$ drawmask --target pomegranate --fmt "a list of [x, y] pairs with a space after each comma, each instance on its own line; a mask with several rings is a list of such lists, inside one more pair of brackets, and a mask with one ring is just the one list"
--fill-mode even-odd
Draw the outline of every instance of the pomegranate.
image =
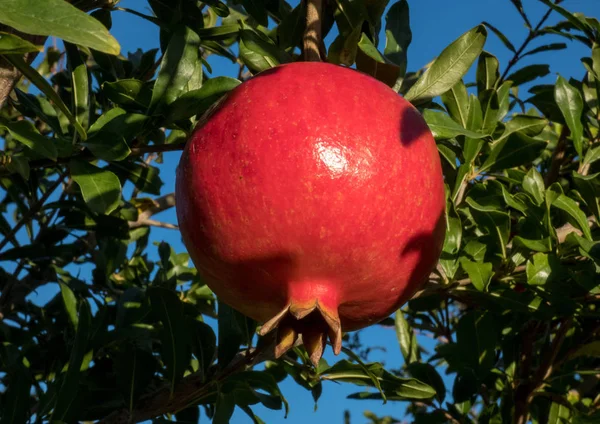
[[177, 214], [183, 240], [199, 273], [221, 300], [259, 322], [261, 335], [277, 329], [276, 356], [280, 356], [300, 338], [314, 363], [318, 363], [328, 338], [336, 355], [341, 351], [342, 332], [359, 329], [384, 319], [411, 297], [428, 276], [438, 260], [445, 232], [445, 197], [440, 160], [433, 137], [417, 109], [384, 84], [352, 69], [325, 63], [301, 62], [270, 68], [237, 87], [202, 117], [186, 146], [178, 168], [176, 184]]

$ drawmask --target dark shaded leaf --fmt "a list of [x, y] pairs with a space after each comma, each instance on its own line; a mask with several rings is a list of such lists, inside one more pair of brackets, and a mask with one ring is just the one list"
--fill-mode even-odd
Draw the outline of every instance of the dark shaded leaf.
[[167, 121], [172, 122], [191, 117], [195, 115], [200, 115], [210, 108], [214, 103], [231, 90], [241, 83], [239, 80], [228, 77], [215, 77], [206, 81], [200, 89], [187, 92], [170, 105], [167, 115]]
[[540, 46], [529, 51], [521, 55], [521, 58], [526, 56], [548, 51], [553, 51], [566, 49], [567, 45], [564, 43], [551, 43], [551, 44]]
[[64, 421], [68, 415], [78, 391], [80, 375], [80, 371], [87, 349], [88, 341], [90, 333], [91, 321], [92, 318], [89, 305], [87, 301], [83, 300], [79, 307], [79, 316], [77, 330], [74, 343], [71, 350], [68, 366], [58, 393], [56, 403], [52, 415], [52, 420]]
[[161, 349], [161, 356], [166, 366], [169, 382], [171, 387], [171, 391], [174, 390], [175, 385], [183, 376], [185, 370], [189, 364], [191, 355], [189, 340], [183, 313], [183, 307], [181, 302], [177, 296], [173, 291], [160, 287], [150, 287], [147, 292], [154, 316], [162, 323], [162, 327], [160, 331]]
[[513, 86], [519, 86], [534, 80], [534, 79], [542, 77], [548, 75], [550, 71], [549, 65], [541, 65], [535, 64], [526, 66], [516, 71], [507, 77], [506, 80], [509, 80], [513, 82]]
[[386, 41], [384, 52], [385, 56], [391, 61], [400, 67], [400, 77], [403, 77], [406, 71], [407, 63], [407, 51], [412, 39], [412, 33], [410, 27], [410, 16], [408, 2], [404, 0], [397, 1], [390, 7], [386, 16], [386, 23], [385, 27]]

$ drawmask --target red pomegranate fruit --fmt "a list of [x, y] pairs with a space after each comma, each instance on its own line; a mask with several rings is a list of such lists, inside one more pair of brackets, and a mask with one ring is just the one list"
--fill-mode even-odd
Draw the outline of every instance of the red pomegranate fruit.
[[363, 328], [384, 319], [412, 296], [433, 269], [439, 257], [445, 233], [443, 176], [436, 145], [426, 123], [415, 108], [383, 83], [351, 69], [325, 63], [301, 62], [274, 67], [239, 85], [202, 118], [186, 146], [178, 168], [176, 184], [177, 214], [183, 240], [199, 273], [222, 301], [262, 324], [261, 335], [277, 329], [277, 357], [295, 344], [299, 336], [314, 363], [319, 361], [328, 337], [336, 354], [341, 351], [342, 332]]

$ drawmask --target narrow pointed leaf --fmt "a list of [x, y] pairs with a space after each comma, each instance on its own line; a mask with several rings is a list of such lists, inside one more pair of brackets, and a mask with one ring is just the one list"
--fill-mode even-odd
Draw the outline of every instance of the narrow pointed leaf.
[[479, 25], [464, 34], [452, 43], [445, 49], [441, 53], [431, 66], [411, 88], [406, 94], [405, 98], [414, 103], [422, 102], [442, 94], [452, 88], [467, 72], [473, 63], [481, 53], [487, 36], [487, 32], [484, 26]]
[[471, 131], [464, 128], [445, 113], [431, 110], [432, 109], [428, 109], [422, 114], [426, 121], [435, 138], [444, 139], [452, 138], [458, 135], [465, 135], [469, 137], [478, 139], [486, 136], [486, 134], [482, 134], [477, 132]]
[[148, 295], [154, 316], [162, 323], [162, 328], [160, 332], [161, 348], [161, 356], [166, 366], [171, 391], [173, 391], [176, 383], [182, 378], [186, 368], [189, 364], [191, 351], [183, 313], [183, 305], [177, 296], [173, 291], [160, 287], [151, 287], [148, 291]]
[[150, 112], [156, 112], [162, 105], [171, 103], [177, 99], [192, 76], [194, 72], [196, 62], [199, 60], [199, 52], [200, 40], [197, 34], [187, 27], [182, 27], [171, 37], [169, 44], [162, 60], [158, 76], [154, 85], [150, 107]]
[[566, 81], [563, 77], [559, 76], [555, 88], [554, 95], [556, 102], [560, 109], [567, 125], [571, 131], [571, 135], [577, 153], [581, 156], [583, 147], [583, 126], [581, 119], [583, 108], [583, 100], [580, 92]]
[[410, 18], [408, 2], [406, 0], [402, 0], [393, 4], [388, 11], [386, 18], [385, 32], [386, 36], [386, 42], [384, 52], [385, 56], [391, 61], [400, 67], [401, 71], [399, 76], [403, 77], [406, 71], [407, 61], [407, 51], [412, 39], [412, 33], [410, 27]]
[[504, 34], [497, 28], [488, 22], [483, 21], [485, 22], [482, 23], [491, 30], [502, 42], [511, 52], [516, 53], [516, 50], [514, 46]]
[[490, 171], [506, 169], [515, 167], [529, 163], [538, 157], [541, 152], [546, 146], [546, 142], [533, 139], [519, 132], [512, 134], [493, 145], [492, 149], [487, 159], [481, 167], [480, 171]]
[[396, 334], [405, 363], [408, 364], [418, 360], [418, 346], [415, 333], [414, 332], [405, 318], [402, 310], [398, 310], [395, 315], [395, 326]]
[[16, 35], [5, 32], [0, 32], [0, 54], [4, 55], [9, 54], [24, 54], [43, 51], [43, 46], [39, 46], [35, 45], [28, 41], [21, 38]]
[[83, 300], [79, 308], [79, 314], [77, 330], [74, 343], [71, 349], [68, 367], [65, 374], [58, 394], [56, 403], [52, 415], [52, 421], [62, 421], [67, 415], [78, 392], [80, 373], [80, 369], [87, 351], [87, 347], [91, 326], [91, 314], [89, 305], [87, 301]]

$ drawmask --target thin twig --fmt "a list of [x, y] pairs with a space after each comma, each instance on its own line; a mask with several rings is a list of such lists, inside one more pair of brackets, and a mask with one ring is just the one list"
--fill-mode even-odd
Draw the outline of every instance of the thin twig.
[[521, 59], [521, 55], [525, 49], [529, 44], [538, 34], [538, 32], [541, 27], [546, 21], [552, 12], [553, 9], [549, 8], [533, 30], [530, 30], [529, 34], [520, 47], [515, 53], [513, 57], [510, 61], [501, 77], [500, 81], [504, 81], [512, 67]]
[[[29, 164], [31, 169], [38, 169], [49, 168], [68, 163], [73, 159], [87, 161], [92, 161], [98, 159], [90, 152], [86, 150], [78, 154], [66, 157], [59, 158], [55, 161], [47, 159], [32, 160]], [[157, 153], [184, 150], [186, 143], [185, 143], [164, 144], [135, 147], [131, 148], [130, 156], [141, 156], [150, 153]], [[9, 175], [13, 172], [5, 170], [0, 170], [0, 176]]]
[[41, 209], [46, 201], [57, 188], [62, 184], [64, 175], [63, 177], [62, 173], [57, 180], [28, 211], [21, 219], [12, 229], [0, 243], [0, 250], [1, 252], [11, 239], [16, 235], [18, 231], [32, 219]]

